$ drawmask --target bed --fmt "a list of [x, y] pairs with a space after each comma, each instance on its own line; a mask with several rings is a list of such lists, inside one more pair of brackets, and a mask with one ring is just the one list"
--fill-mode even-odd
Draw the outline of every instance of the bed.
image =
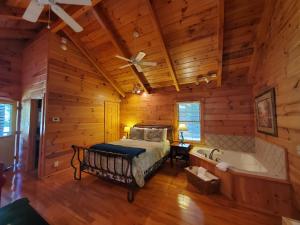
[[[71, 160], [71, 165], [74, 169], [74, 180], [81, 180], [81, 176], [82, 172], [97, 176], [109, 181], [127, 186], [128, 190], [127, 199], [130, 203], [134, 201], [134, 193], [137, 188], [143, 187], [147, 179], [150, 178], [169, 157], [170, 148], [170, 144], [173, 140], [173, 131], [172, 126], [156, 125], [147, 125], [137, 124], [132, 128], [129, 139], [123, 139], [105, 144], [98, 144], [88, 147], [72, 146], [74, 153]], [[160, 131], [162, 133], [162, 139], [158, 139], [154, 137], [148, 137], [152, 134], [158, 134]]]

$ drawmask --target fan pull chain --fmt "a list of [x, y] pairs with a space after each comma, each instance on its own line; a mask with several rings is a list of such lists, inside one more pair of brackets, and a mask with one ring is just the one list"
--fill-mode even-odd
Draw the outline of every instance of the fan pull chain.
[[51, 29], [50, 22], [51, 16], [50, 18], [51, 14], [50, 16], [51, 12], [51, 9], [49, 5], [48, 19], [47, 29], [51, 30], [49, 29]]

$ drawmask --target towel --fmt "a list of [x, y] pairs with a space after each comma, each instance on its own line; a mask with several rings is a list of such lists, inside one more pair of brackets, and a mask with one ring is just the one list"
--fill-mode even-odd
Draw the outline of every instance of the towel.
[[231, 165], [225, 162], [221, 162], [216, 165], [216, 166], [219, 170], [223, 171], [227, 171], [227, 170], [230, 166]]
[[205, 174], [207, 170], [206, 169], [202, 167], [198, 167], [197, 174], [198, 176], [202, 175], [206, 175]]

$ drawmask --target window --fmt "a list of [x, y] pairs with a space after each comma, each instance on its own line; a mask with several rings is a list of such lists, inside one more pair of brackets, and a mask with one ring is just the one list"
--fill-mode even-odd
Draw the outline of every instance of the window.
[[13, 105], [11, 104], [1, 104], [0, 102], [0, 137], [7, 136], [11, 135], [12, 133], [12, 117]]
[[[184, 138], [185, 140], [194, 141], [200, 141], [201, 139], [201, 103], [199, 102], [180, 102], [182, 103], [178, 103], [178, 125], [180, 124], [184, 124], [186, 125], [188, 130], [187, 131], [183, 131]], [[179, 134], [180, 136], [180, 131]]]

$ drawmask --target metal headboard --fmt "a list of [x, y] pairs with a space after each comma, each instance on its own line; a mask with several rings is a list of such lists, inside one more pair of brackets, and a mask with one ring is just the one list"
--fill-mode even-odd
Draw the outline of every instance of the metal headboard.
[[172, 144], [173, 140], [173, 126], [169, 125], [156, 125], [140, 124], [135, 124], [134, 127], [141, 128], [149, 128], [164, 129], [166, 128], [167, 130], [167, 138]]

